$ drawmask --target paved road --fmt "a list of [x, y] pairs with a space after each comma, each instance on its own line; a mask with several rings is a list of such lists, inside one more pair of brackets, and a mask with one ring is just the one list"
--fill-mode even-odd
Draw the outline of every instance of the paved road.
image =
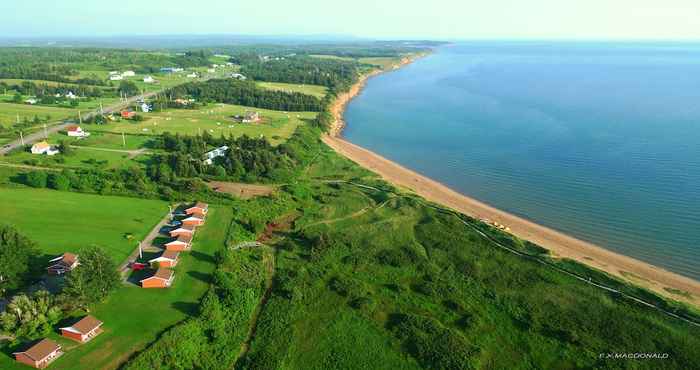
[[[145, 94], [128, 98], [126, 102], [121, 102], [104, 108], [104, 113], [111, 113], [115, 111], [118, 111], [139, 100], [149, 98], [156, 95], [159, 92], [151, 92]], [[24, 144], [27, 145], [37, 141], [45, 139], [45, 135], [44, 130], [40, 130], [40, 131], [24, 136]], [[46, 130], [46, 134], [52, 134], [65, 129], [70, 125], [76, 123], [71, 120], [50, 126]], [[5, 155], [11, 151], [16, 149], [22, 146], [22, 143], [20, 139], [3, 146], [0, 150], [0, 155]], [[98, 114], [100, 111], [99, 109], [82, 116], [84, 119], [88, 119]]]
[[[165, 225], [169, 224], [171, 220], [171, 215], [169, 211], [164, 217], [151, 231], [144, 239], [141, 243], [143, 251], [150, 252], [157, 252], [163, 249], [153, 245], [153, 241], [158, 237], [162, 235], [161, 231]], [[119, 268], [125, 283], [127, 281], [129, 269], [129, 263], [137, 260], [139, 254], [139, 250], [138, 245], [127, 259], [122, 264]]]

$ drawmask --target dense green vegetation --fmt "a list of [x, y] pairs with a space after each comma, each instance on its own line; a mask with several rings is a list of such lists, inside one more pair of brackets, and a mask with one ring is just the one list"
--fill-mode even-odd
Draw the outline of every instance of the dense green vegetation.
[[4, 225], [0, 227], [0, 298], [5, 297], [7, 293], [13, 292], [19, 288], [23, 287], [34, 280], [40, 271], [37, 261], [40, 255], [39, 251], [34, 242], [11, 227]]
[[192, 97], [199, 101], [208, 102], [216, 102], [285, 111], [299, 112], [304, 111], [319, 111], [321, 107], [320, 100], [313, 96], [300, 93], [265, 89], [257, 86], [254, 82], [231, 79], [219, 79], [202, 82], [194, 82], [175, 87], [169, 92], [175, 97]]

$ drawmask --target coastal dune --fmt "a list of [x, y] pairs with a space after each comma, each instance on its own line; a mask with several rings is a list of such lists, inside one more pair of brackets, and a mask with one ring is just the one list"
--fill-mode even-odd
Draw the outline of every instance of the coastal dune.
[[[621, 279], [645, 288], [672, 299], [700, 307], [700, 282], [635, 259], [608, 250], [588, 242], [583, 241], [560, 232], [495, 208], [489, 205], [459, 193], [436, 181], [428, 178], [389, 160], [373, 152], [349, 142], [340, 137], [344, 123], [342, 115], [347, 103], [361, 91], [368, 78], [382, 72], [378, 71], [364, 76], [346, 93], [338, 97], [331, 109], [335, 122], [329, 133], [322, 138], [324, 143], [340, 154], [381, 176], [385, 180], [399, 187], [405, 188], [431, 201], [452, 209], [474, 218], [488, 220], [509, 228], [509, 232], [518, 237], [532, 242], [549, 250], [552, 256], [559, 258], [567, 258], [606, 272]], [[396, 67], [410, 63], [412, 59], [405, 58]]]

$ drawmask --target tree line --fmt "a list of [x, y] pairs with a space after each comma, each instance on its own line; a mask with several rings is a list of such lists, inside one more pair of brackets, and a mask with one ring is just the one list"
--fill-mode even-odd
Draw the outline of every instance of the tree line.
[[264, 89], [257, 87], [253, 81], [242, 81], [234, 79], [215, 79], [204, 82], [193, 82], [175, 87], [169, 91], [170, 95], [176, 98], [192, 97], [201, 102], [216, 102], [283, 111], [319, 111], [322, 107], [319, 99], [313, 96], [295, 92], [291, 93]]

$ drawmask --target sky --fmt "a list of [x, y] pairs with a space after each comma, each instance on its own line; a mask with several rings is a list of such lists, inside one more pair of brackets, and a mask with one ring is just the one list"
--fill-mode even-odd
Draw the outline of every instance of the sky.
[[203, 1], [167, 0], [32, 0], [28, 1], [0, 0], [0, 37], [92, 36], [180, 34], [295, 35], [340, 35], [387, 39], [427, 38], [426, 39], [655, 39], [700, 40], [700, 0], [423, 0], [360, 0], [344, 1], [322, 0], [210, 0]]

